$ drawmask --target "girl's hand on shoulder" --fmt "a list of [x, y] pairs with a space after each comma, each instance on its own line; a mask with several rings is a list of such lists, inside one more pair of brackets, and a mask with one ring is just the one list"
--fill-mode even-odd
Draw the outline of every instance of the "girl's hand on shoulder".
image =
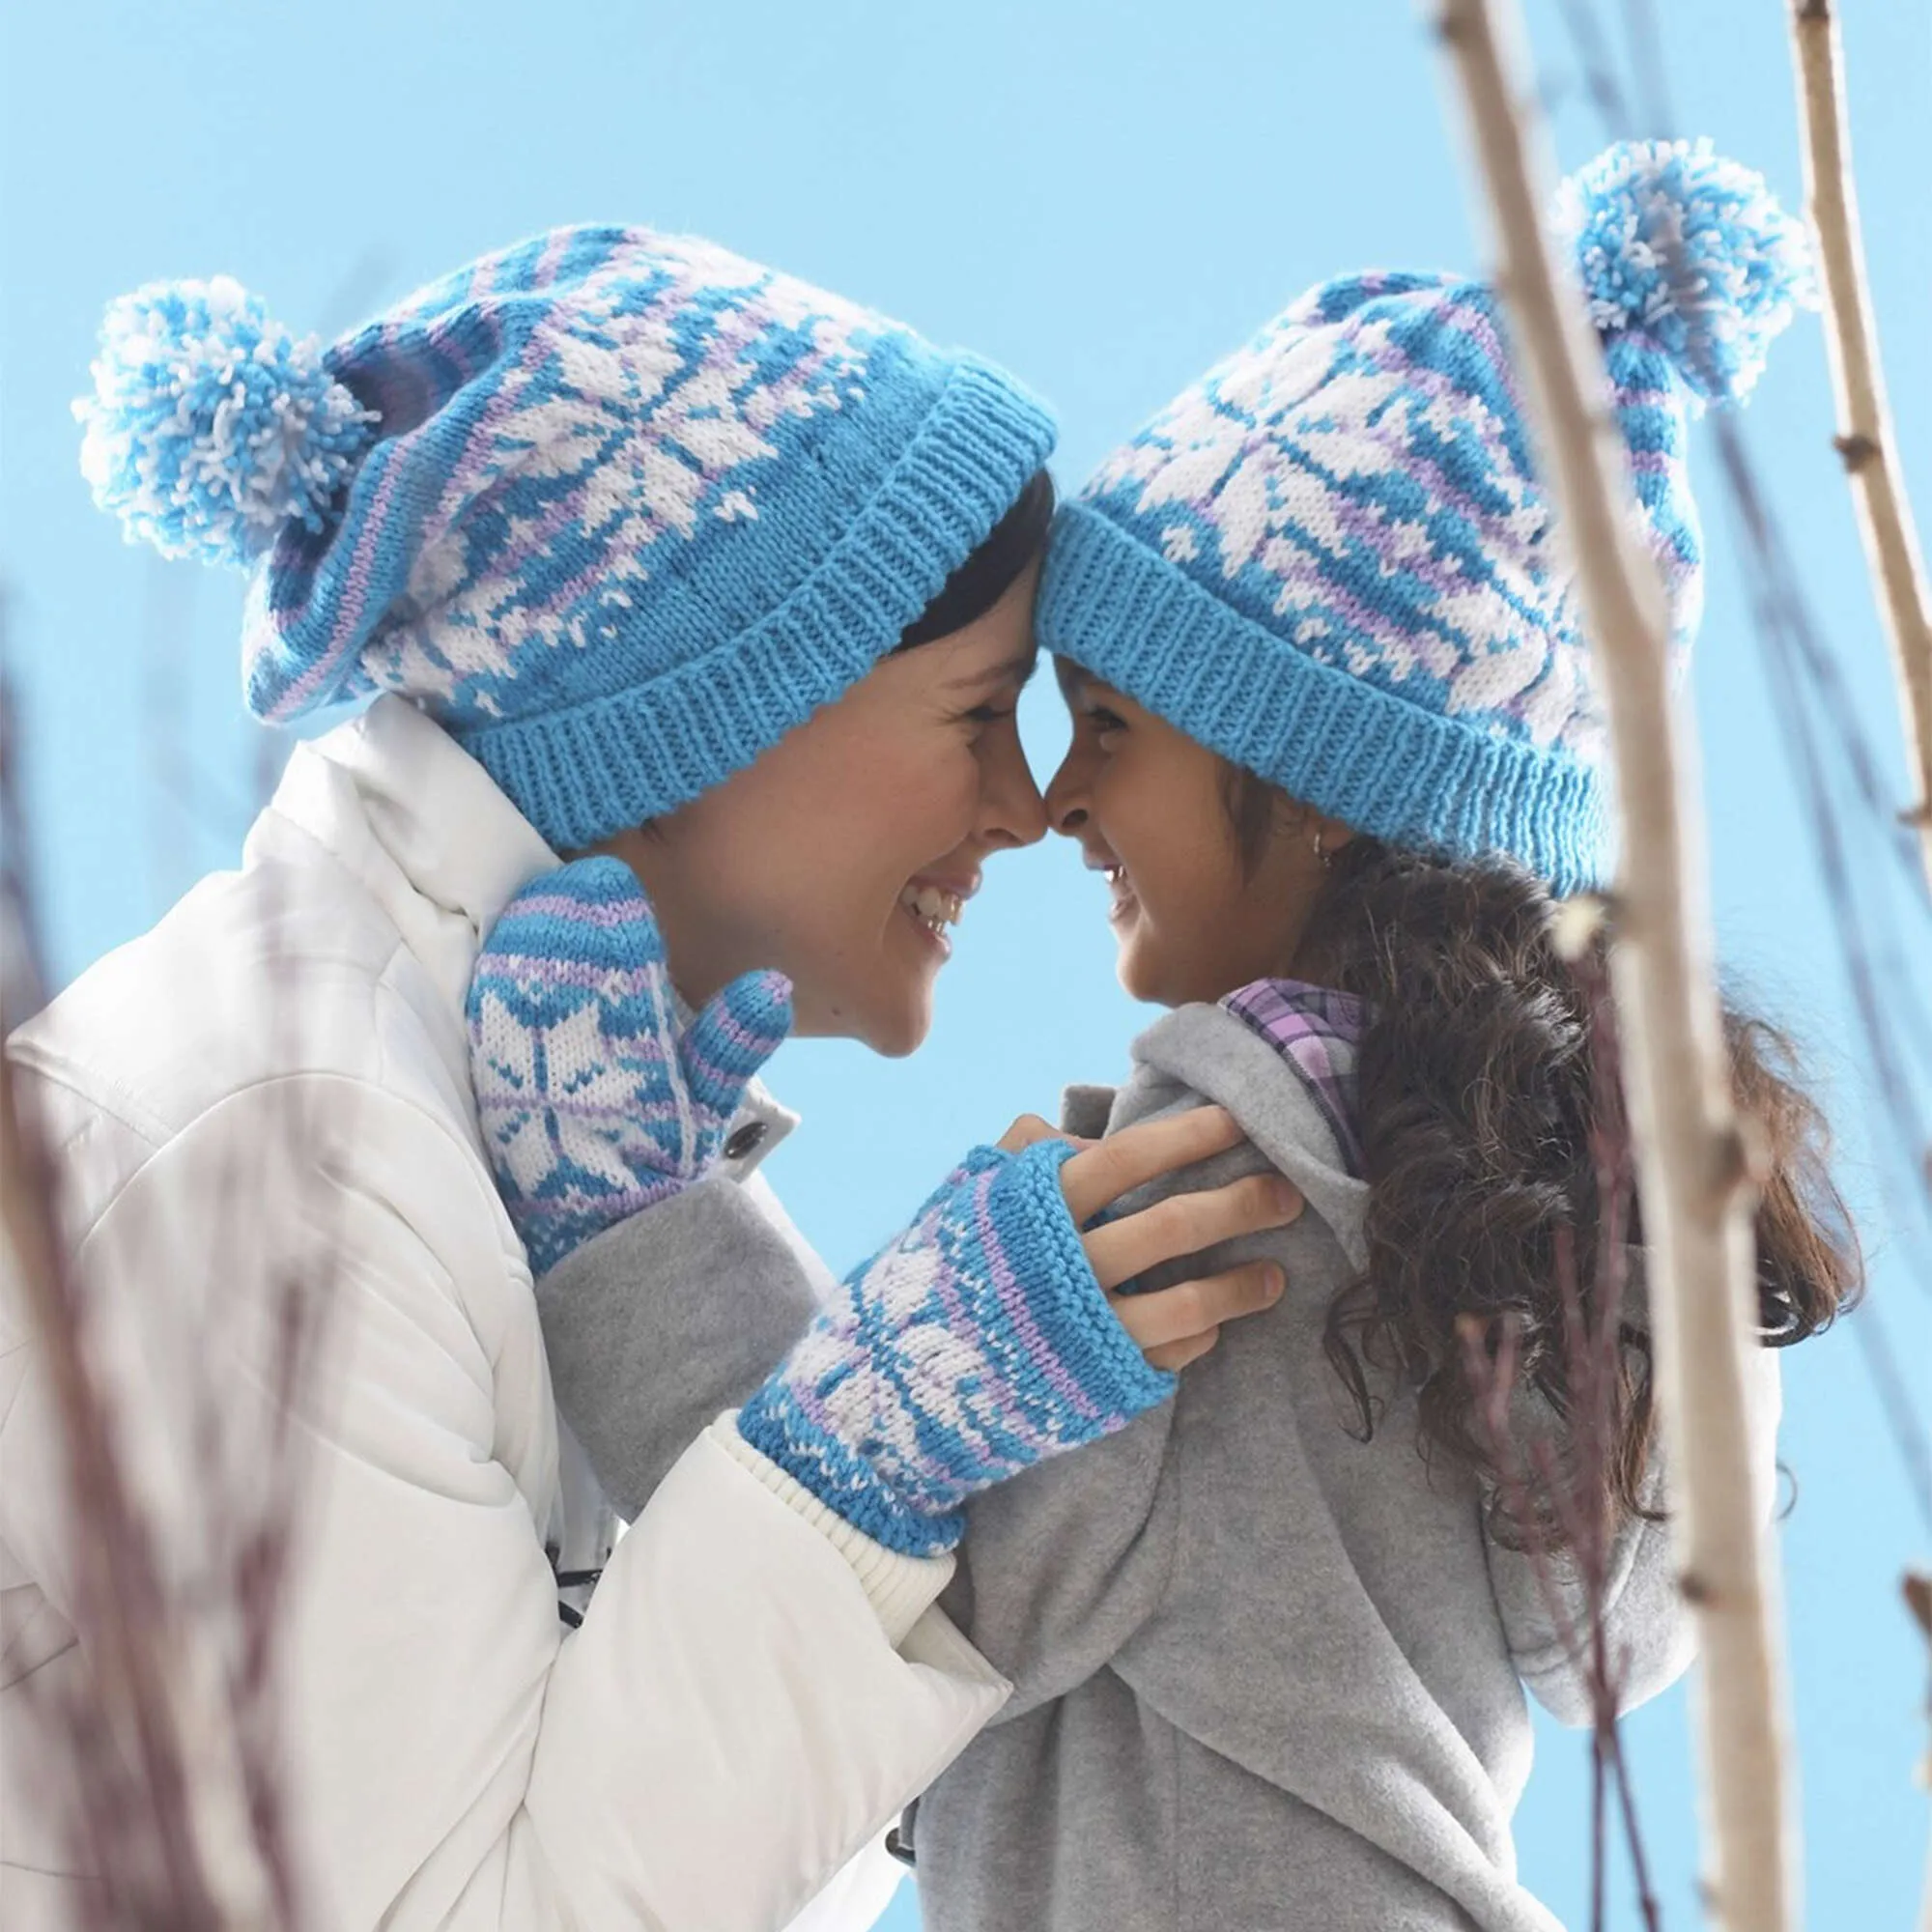
[[1285, 1291], [1285, 1275], [1276, 1263], [1252, 1263], [1143, 1294], [1120, 1293], [1118, 1288], [1151, 1267], [1240, 1236], [1289, 1224], [1301, 1212], [1303, 1199], [1292, 1182], [1277, 1175], [1250, 1176], [1219, 1188], [1172, 1195], [1154, 1205], [1095, 1227], [1088, 1226], [1122, 1197], [1157, 1179], [1236, 1147], [1243, 1137], [1239, 1125], [1226, 1109], [1211, 1105], [1133, 1125], [1102, 1141], [1061, 1134], [1039, 1116], [1020, 1116], [996, 1145], [1013, 1153], [1044, 1140], [1065, 1140], [1079, 1150], [1061, 1169], [1062, 1186], [1094, 1271], [1118, 1318], [1154, 1367], [1175, 1372], [1211, 1350], [1225, 1321], [1272, 1306]]

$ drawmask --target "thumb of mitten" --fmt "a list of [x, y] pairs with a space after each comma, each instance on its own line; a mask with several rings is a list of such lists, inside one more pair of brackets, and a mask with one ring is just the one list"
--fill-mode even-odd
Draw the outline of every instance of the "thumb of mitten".
[[792, 1018], [792, 983], [786, 976], [774, 970], [751, 971], [728, 984], [700, 1010], [679, 1041], [678, 1054], [688, 1092], [708, 1132], [720, 1134], [742, 1101], [747, 1085], [789, 1035]]

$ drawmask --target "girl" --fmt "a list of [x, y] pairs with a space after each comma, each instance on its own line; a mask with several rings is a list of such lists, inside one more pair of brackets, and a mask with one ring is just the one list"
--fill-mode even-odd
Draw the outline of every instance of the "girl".
[[[99, 498], [162, 549], [248, 566], [245, 694], [267, 720], [374, 695], [357, 718], [296, 752], [235, 872], [205, 879], [156, 929], [100, 962], [8, 1042], [16, 1100], [58, 1157], [67, 1264], [85, 1280], [91, 1348], [158, 1563], [193, 1683], [228, 1684], [248, 1630], [220, 1540], [287, 1510], [247, 1481], [290, 1427], [278, 1394], [292, 1313], [323, 1338], [296, 1397], [303, 1478], [272, 1642], [292, 1853], [314, 1922], [351, 1927], [777, 1926], [924, 1784], [999, 1704], [1006, 1686], [935, 1611], [964, 1494], [1108, 1430], [1165, 1394], [1202, 1330], [1264, 1299], [1256, 1267], [1117, 1315], [1117, 1284], [1192, 1244], [1286, 1219], [1283, 1188], [1245, 1182], [1208, 1204], [1197, 1227], [1131, 1214], [1081, 1235], [1120, 1192], [1235, 1136], [1212, 1118], [1084, 1155], [1024, 1130], [972, 1155], [852, 1294], [869, 1325], [807, 1338], [736, 1423], [683, 1411], [673, 1467], [612, 1555], [610, 1514], [556, 1411], [531, 1279], [642, 1206], [709, 1236], [682, 1251], [683, 1300], [721, 1307], [788, 1229], [753, 1171], [784, 1118], [752, 1078], [791, 1024], [909, 1053], [923, 1037], [945, 937], [989, 856], [1044, 831], [1010, 713], [1027, 671], [1051, 426], [1003, 372], [711, 244], [636, 229], [570, 228], [473, 263], [320, 354], [229, 281], [155, 286], [110, 309], [83, 454]], [[143, 1848], [75, 1846], [37, 1712], [97, 1712], [95, 1623], [52, 1366], [12, 1275], [0, 1282], [0, 1773], [7, 1925], [24, 1931], [159, 1909], [113, 1889]], [[885, 1383], [903, 1391], [923, 1453], [854, 1428], [840, 1402]], [[920, 1351], [920, 1284], [956, 1310], [947, 1350]], [[587, 1611], [558, 1589], [611, 1560]]]
[[[1233, 1251], [1276, 1258], [1292, 1287], [1274, 1314], [1233, 1332], [1179, 1391], [1085, 1460], [1037, 1471], [975, 1504], [950, 1607], [1017, 1689], [1004, 1715], [921, 1802], [914, 1826], [923, 1908], [932, 1932], [1109, 1927], [1548, 1930], [1554, 1920], [1517, 1882], [1509, 1821], [1530, 1765], [1523, 1685], [1567, 1722], [1592, 1718], [1586, 1660], [1569, 1649], [1603, 1524], [1602, 1609], [1617, 1706], [1650, 1697], [1686, 1668], [1690, 1630], [1670, 1570], [1667, 1473], [1657, 1459], [1641, 1272], [1629, 1171], [1601, 1161], [1618, 1104], [1587, 987], [1551, 940], [1556, 899], [1608, 877], [1601, 711], [1557, 531], [1536, 481], [1493, 292], [1438, 274], [1371, 274], [1316, 288], [1112, 455], [1056, 526], [1038, 621], [1075, 715], [1075, 740], [1047, 795], [1049, 816], [1109, 881], [1122, 982], [1175, 1010], [1136, 1042], [1134, 1077], [1117, 1094], [1077, 1093], [1067, 1124], [1108, 1134], [1216, 1101], [1238, 1118], [1254, 1149], [1204, 1176], [1264, 1164], [1294, 1179], [1310, 1209], [1293, 1229]], [[1684, 145], [1614, 148], [1570, 185], [1564, 200], [1682, 648], [1696, 628], [1701, 551], [1684, 466], [1685, 421], [1699, 401], [1743, 395], [1798, 293], [1798, 234], [1753, 175]], [[1771, 1157], [1757, 1220], [1762, 1339], [1779, 1347], [1817, 1331], [1855, 1286], [1856, 1255], [1823, 1165], [1820, 1117], [1779, 1070], [1776, 1036], [1738, 1014], [1729, 1034], [1739, 1096], [1764, 1122]], [[1754, 1361], [1754, 1460], [1770, 1513], [1778, 1378], [1769, 1348]], [[1594, 1383], [1565, 1318], [1571, 1290], [1620, 1347]], [[1666, 236], [1702, 298], [1693, 313], [1673, 306]]]

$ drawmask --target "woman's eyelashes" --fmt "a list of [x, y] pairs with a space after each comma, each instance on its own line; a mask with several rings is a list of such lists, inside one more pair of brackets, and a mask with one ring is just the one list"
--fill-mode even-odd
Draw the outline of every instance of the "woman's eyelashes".
[[1016, 713], [1016, 706], [986, 703], [975, 707], [961, 714], [960, 722], [969, 722], [979, 724], [994, 724], [1014, 717]]

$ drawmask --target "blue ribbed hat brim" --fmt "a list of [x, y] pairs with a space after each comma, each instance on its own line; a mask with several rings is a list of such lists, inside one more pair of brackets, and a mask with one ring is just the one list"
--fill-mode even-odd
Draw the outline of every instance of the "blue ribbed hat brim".
[[673, 810], [741, 769], [871, 670], [1012, 505], [1053, 449], [1056, 429], [1045, 408], [1002, 371], [961, 355], [924, 421], [867, 504], [808, 576], [761, 621], [671, 671], [565, 710], [462, 730], [455, 734], [556, 851], [571, 852]]
[[1330, 816], [1386, 842], [1468, 860], [1496, 854], [1516, 859], [1563, 895], [1607, 883], [1612, 828], [1601, 773], [1565, 755], [1405, 701], [1312, 658], [1262, 624], [1240, 613], [1087, 502], [1065, 504], [1056, 521], [1037, 606], [1037, 631], [1043, 649], [1070, 659], [1213, 751]]

